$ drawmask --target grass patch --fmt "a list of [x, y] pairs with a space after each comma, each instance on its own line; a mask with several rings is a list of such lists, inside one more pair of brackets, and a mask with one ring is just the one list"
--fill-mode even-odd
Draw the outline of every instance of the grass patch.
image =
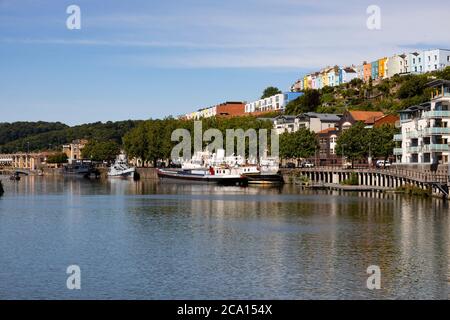
[[432, 192], [431, 189], [427, 189], [425, 190], [421, 188], [417, 187], [413, 185], [405, 185], [400, 187], [399, 187], [395, 190], [398, 192], [403, 193], [408, 195], [426, 197], [430, 197]]

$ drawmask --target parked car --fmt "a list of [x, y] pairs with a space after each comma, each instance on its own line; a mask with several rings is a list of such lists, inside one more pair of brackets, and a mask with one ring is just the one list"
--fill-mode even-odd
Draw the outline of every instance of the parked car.
[[390, 164], [389, 160], [378, 160], [376, 163], [376, 167], [379, 168], [387, 168], [391, 166], [391, 162]]
[[351, 162], [344, 162], [346, 163], [342, 163], [344, 164], [342, 165], [344, 169], [351, 169], [353, 166]]
[[314, 164], [308, 161], [306, 161], [302, 163], [301, 166], [303, 168], [313, 168], [314, 166]]
[[296, 167], [296, 165], [294, 163], [290, 162], [288, 163], [286, 163], [285, 167], [287, 168], [291, 168], [291, 169]]

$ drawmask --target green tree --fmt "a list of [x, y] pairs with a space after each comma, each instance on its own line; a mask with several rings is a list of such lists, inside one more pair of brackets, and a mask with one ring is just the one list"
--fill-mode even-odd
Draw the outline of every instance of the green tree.
[[337, 141], [336, 149], [336, 153], [347, 158], [351, 161], [353, 166], [354, 161], [362, 158], [367, 155], [369, 151], [367, 143], [367, 135], [368, 129], [365, 128], [365, 124], [361, 122], [357, 122], [351, 127], [343, 132], [339, 137]]
[[120, 148], [118, 144], [114, 141], [102, 141], [90, 140], [82, 150], [82, 157], [85, 159], [89, 159], [93, 161], [113, 161], [120, 152]]
[[366, 138], [366, 144], [370, 150], [372, 156], [378, 157], [382, 157], [386, 160], [393, 155], [393, 150], [395, 147], [395, 142], [392, 137], [399, 132], [399, 129], [395, 128], [395, 126], [386, 124], [380, 127], [375, 127], [367, 131]]
[[123, 141], [124, 147], [129, 157], [133, 157], [140, 158], [146, 161], [146, 156], [148, 153], [148, 147], [149, 145], [147, 139], [147, 122], [142, 122], [136, 127], [130, 131], [124, 136]]
[[398, 98], [403, 99], [412, 98], [414, 97], [423, 95], [425, 93], [426, 85], [428, 81], [428, 80], [427, 76], [417, 75], [413, 75], [415, 76], [410, 76], [407, 80], [403, 82], [399, 89], [397, 94]]
[[313, 156], [318, 148], [319, 148], [319, 144], [315, 133], [305, 128], [301, 128], [301, 129], [293, 133], [284, 133], [280, 135], [279, 143], [280, 145], [280, 156], [285, 159], [294, 158], [307, 158]]
[[52, 164], [56, 164], [67, 163], [68, 159], [67, 155], [65, 153], [61, 152], [60, 153], [56, 153], [49, 156], [48, 155], [47, 162], [47, 163]]
[[282, 92], [282, 91], [275, 87], [271, 86], [269, 87], [267, 87], [263, 92], [263, 96], [262, 94], [261, 99], [264, 99], [275, 95], [283, 93]]
[[291, 115], [295, 115], [308, 112], [316, 111], [318, 107], [321, 103], [321, 95], [318, 90], [310, 89], [305, 90], [303, 95], [293, 100], [287, 104], [285, 113]]
[[446, 67], [445, 69], [437, 73], [437, 78], [446, 80], [450, 80], [450, 67]]

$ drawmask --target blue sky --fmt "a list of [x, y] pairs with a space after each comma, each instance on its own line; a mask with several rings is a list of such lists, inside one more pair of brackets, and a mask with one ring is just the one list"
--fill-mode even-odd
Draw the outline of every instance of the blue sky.
[[[0, 122], [37, 120], [60, 121], [71, 124], [99, 121], [154, 118], [180, 114], [228, 100], [252, 100], [258, 98], [266, 86], [273, 85], [285, 90], [304, 73], [327, 65], [344, 64], [359, 64], [363, 61], [422, 48], [450, 47], [450, 23], [447, 0], [416, 1], [376, 1], [355, 0], [333, 1], [281, 0], [167, 0], [163, 1], [75, 0], [0, 0]], [[382, 30], [373, 31], [366, 29], [367, 8], [371, 3], [381, 7]], [[66, 25], [66, 7], [76, 3], [81, 9], [81, 30], [67, 30]]]

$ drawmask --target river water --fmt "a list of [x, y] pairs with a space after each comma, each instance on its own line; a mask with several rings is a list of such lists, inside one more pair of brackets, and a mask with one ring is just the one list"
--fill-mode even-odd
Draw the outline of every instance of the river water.
[[[0, 298], [7, 299], [299, 299], [449, 299], [450, 225], [448, 204], [438, 199], [424, 199], [391, 194], [367, 193], [343, 193], [324, 191], [302, 191], [296, 186], [286, 186], [280, 189], [253, 187], [248, 188], [177, 184], [164, 184], [151, 180], [137, 182], [121, 180], [102, 181], [41, 177], [27, 177], [17, 183], [4, 180], [5, 194], [0, 200]], [[69, 290], [66, 285], [69, 265], [78, 265], [81, 271], [81, 290]], [[367, 268], [374, 265], [381, 269], [381, 290], [367, 289]]]

